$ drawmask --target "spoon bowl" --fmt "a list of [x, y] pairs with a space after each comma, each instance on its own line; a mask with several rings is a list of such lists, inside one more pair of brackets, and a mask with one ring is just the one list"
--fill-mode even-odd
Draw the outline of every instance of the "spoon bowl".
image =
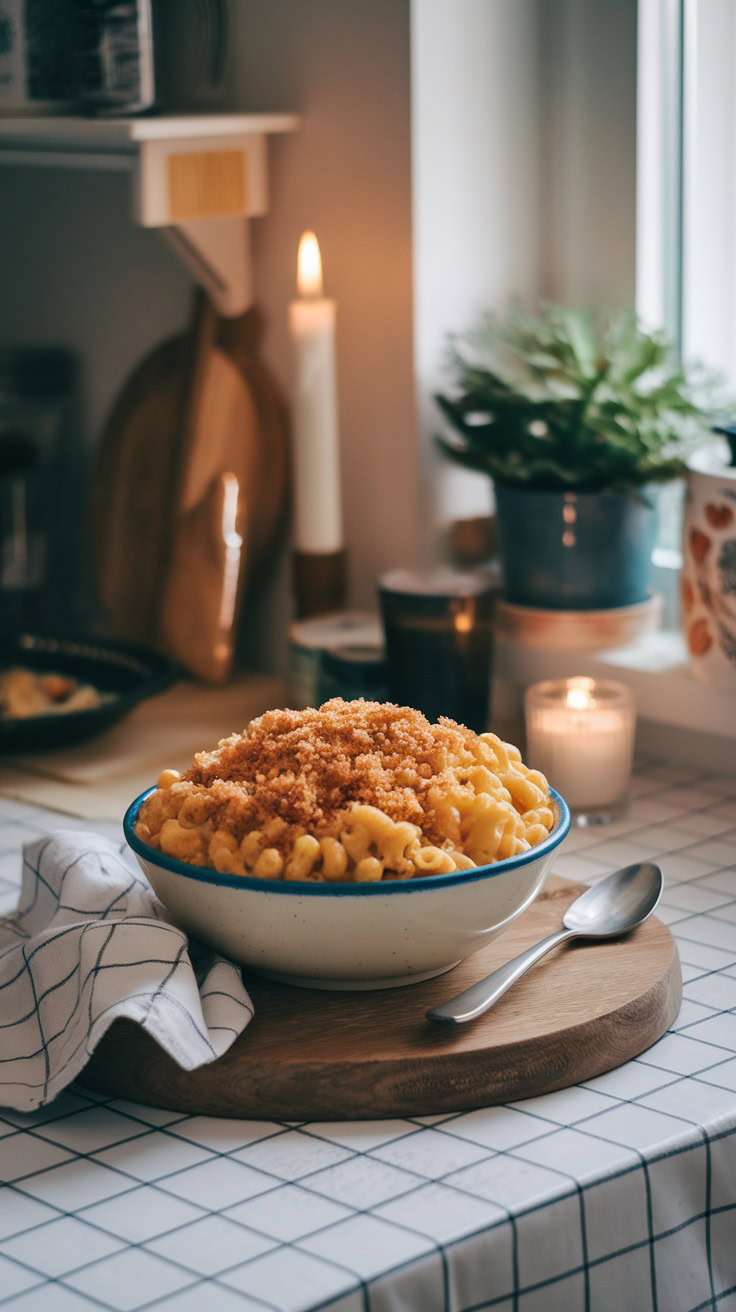
[[549, 951], [561, 944], [574, 938], [608, 939], [621, 936], [635, 929], [654, 911], [662, 892], [663, 880], [659, 867], [649, 861], [630, 865], [614, 872], [583, 892], [568, 908], [563, 917], [563, 929], [541, 941], [462, 993], [426, 1013], [427, 1019], [456, 1024], [471, 1021], [483, 1014], [532, 966]]
[[562, 918], [565, 928], [581, 936], [601, 938], [617, 937], [630, 931], [645, 920], [655, 909], [661, 895], [663, 883], [660, 869], [650, 861], [630, 865], [613, 873], [588, 889], [572, 903]]

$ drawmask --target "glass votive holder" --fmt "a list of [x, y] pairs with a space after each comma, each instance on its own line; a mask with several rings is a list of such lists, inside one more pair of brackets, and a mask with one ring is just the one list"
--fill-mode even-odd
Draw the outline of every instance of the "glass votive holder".
[[578, 825], [606, 823], [621, 816], [626, 808], [632, 765], [636, 716], [635, 700], [631, 689], [618, 681], [578, 677], [546, 681], [530, 686], [525, 693], [526, 757], [529, 764], [543, 772], [551, 784], [566, 800]]
[[488, 727], [492, 645], [492, 623], [497, 584], [483, 573], [457, 571], [444, 567], [432, 570], [394, 570], [380, 577], [378, 590], [386, 642], [388, 691], [390, 700], [419, 709], [432, 722], [445, 715], [480, 733]]

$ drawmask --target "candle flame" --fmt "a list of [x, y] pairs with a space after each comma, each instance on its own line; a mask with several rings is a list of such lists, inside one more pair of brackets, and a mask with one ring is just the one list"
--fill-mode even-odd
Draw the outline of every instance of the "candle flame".
[[299, 241], [297, 268], [297, 284], [300, 295], [304, 297], [320, 297], [323, 289], [322, 268], [320, 251], [316, 236], [313, 231], [305, 231]]
[[565, 702], [568, 707], [574, 710], [584, 710], [593, 707], [596, 703], [592, 694], [595, 684], [592, 678], [581, 676], [570, 680], [565, 696]]

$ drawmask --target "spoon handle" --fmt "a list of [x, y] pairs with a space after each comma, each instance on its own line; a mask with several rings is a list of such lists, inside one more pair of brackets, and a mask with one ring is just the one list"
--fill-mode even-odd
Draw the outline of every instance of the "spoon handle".
[[578, 935], [578, 931], [563, 929], [542, 940], [460, 994], [426, 1013], [428, 1019], [458, 1024], [470, 1021], [485, 1013], [522, 975], [542, 957], [559, 944]]

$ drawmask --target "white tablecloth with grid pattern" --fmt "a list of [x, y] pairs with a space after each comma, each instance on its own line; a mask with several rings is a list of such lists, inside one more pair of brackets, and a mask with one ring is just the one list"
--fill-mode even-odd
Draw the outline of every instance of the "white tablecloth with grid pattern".
[[[736, 1312], [736, 778], [649, 763], [639, 767], [628, 817], [603, 831], [575, 831], [556, 861], [558, 873], [592, 882], [617, 866], [650, 856], [661, 864], [667, 884], [660, 912], [678, 939], [686, 998], [673, 1030], [635, 1062], [577, 1087], [508, 1106], [452, 1115], [387, 1121], [296, 1125], [185, 1117], [72, 1089], [37, 1115], [0, 1114], [0, 1312], [70, 1312], [101, 1308], [124, 1312], [154, 1307], [162, 1312], [309, 1312], [326, 1307], [338, 1312], [662, 1312]], [[59, 816], [0, 800], [0, 913], [15, 901], [22, 842], [59, 824]]]

